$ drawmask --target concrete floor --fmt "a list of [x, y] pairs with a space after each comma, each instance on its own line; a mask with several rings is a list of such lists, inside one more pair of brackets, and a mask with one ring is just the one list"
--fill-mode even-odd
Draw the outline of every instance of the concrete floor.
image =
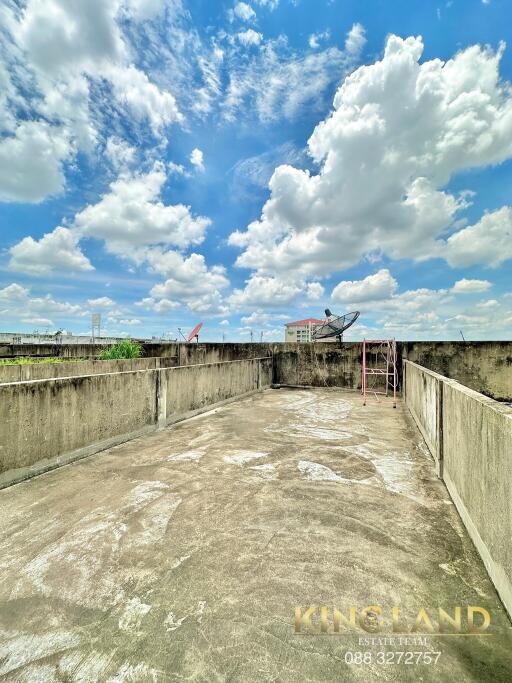
[[[141, 681], [262, 683], [308, 681], [509, 681], [512, 668], [511, 628], [484, 569], [414, 427], [400, 402], [396, 411], [389, 403], [362, 405], [358, 394], [326, 389], [310, 390], [271, 390], [149, 436], [122, 445], [0, 492], [0, 679], [50, 682]], [[347, 635], [294, 635], [294, 606], [331, 605], [343, 610], [375, 604], [390, 610], [396, 604], [415, 615], [420, 607], [481, 605], [491, 612], [491, 637], [428, 637], [426, 646], [369, 646], [358, 644], [363, 631]], [[442, 651], [437, 665], [379, 665], [375, 660], [378, 650]], [[348, 665], [345, 651], [373, 651], [371, 664]]]

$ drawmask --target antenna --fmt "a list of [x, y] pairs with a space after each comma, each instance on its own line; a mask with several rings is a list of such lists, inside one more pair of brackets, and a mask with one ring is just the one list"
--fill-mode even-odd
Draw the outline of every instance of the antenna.
[[463, 341], [466, 342], [466, 341], [463, 334], [462, 330], [459, 330], [461, 336]]
[[312, 331], [312, 335], [313, 341], [316, 341], [333, 337], [338, 337], [341, 346], [344, 331], [354, 324], [360, 315], [359, 311], [350, 312], [340, 316], [333, 316], [329, 308], [325, 309], [326, 318], [324, 322], [314, 327]]

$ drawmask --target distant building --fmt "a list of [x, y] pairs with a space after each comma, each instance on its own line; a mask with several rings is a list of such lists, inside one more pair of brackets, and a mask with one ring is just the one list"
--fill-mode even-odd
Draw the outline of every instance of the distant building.
[[[315, 327], [323, 323], [325, 321], [314, 318], [307, 318], [307, 319], [291, 322], [285, 324], [285, 342], [295, 342], [304, 343], [313, 341], [312, 337], [312, 333]], [[336, 338], [329, 338], [321, 341], [336, 341]]]

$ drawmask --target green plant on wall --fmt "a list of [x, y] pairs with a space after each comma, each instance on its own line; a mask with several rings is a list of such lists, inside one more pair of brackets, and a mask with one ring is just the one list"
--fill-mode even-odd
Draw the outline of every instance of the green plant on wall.
[[127, 359], [134, 358], [141, 358], [143, 350], [139, 343], [132, 340], [124, 340], [104, 350], [100, 353], [99, 358], [103, 360]]

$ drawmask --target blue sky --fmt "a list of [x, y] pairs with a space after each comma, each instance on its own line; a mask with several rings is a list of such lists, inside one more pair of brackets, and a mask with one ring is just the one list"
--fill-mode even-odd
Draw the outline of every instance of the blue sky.
[[125, 336], [177, 335], [177, 330], [204, 321], [204, 340], [264, 339], [282, 339], [284, 321], [321, 315], [326, 306], [339, 313], [358, 308], [362, 316], [350, 335], [420, 339], [473, 339], [510, 339], [512, 332], [512, 208], [512, 100], [511, 3], [505, 0], [453, 0], [448, 2], [264, 0], [220, 2], [165, 0], [7, 0], [0, 10], [2, 37], [0, 53], [0, 315], [2, 331], [64, 330], [88, 334], [91, 312], [102, 312], [105, 333]]

